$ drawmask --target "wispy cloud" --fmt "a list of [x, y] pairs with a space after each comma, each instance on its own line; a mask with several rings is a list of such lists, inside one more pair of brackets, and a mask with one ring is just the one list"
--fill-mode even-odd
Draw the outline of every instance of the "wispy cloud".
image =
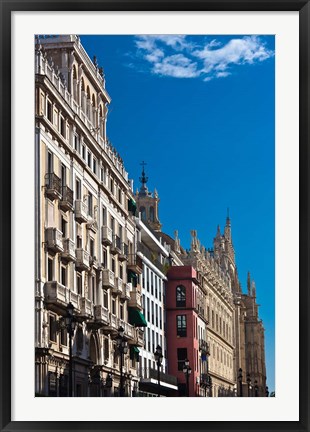
[[135, 38], [135, 43], [137, 50], [137, 54], [145, 60], [149, 66], [152, 73], [158, 75], [179, 78], [195, 78], [200, 77], [206, 82], [216, 78], [224, 78], [229, 76], [236, 72], [236, 66], [261, 62], [273, 56], [274, 52], [268, 49], [262, 39], [256, 36], [234, 37], [224, 44], [215, 38], [198, 45], [198, 39], [184, 35], [142, 35]]

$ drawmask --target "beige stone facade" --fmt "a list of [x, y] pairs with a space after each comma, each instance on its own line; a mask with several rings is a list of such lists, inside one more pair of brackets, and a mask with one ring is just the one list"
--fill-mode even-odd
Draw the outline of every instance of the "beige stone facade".
[[[127, 275], [127, 262], [135, 256], [135, 222], [133, 212], [128, 209], [129, 202], [133, 203], [131, 184], [121, 159], [106, 138], [106, 117], [110, 97], [106, 90], [102, 70], [88, 56], [76, 35], [38, 38], [36, 46], [36, 261], [36, 332], [35, 336], [36, 354], [36, 393], [41, 395], [68, 396], [68, 376], [69, 348], [67, 332], [62, 325], [68, 303], [72, 302], [78, 323], [73, 336], [73, 396], [97, 396], [118, 393], [120, 361], [115, 342], [118, 328], [122, 325], [130, 348], [143, 345], [143, 332], [129, 323], [128, 312], [128, 303], [134, 294], [132, 284]], [[128, 395], [137, 387], [137, 360], [128, 353], [124, 361], [124, 388]], [[107, 384], [108, 372], [113, 376], [112, 386]]]

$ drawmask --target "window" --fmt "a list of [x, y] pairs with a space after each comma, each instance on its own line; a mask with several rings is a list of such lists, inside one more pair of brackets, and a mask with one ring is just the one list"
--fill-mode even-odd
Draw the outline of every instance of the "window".
[[61, 266], [61, 279], [60, 283], [65, 286], [67, 286], [67, 268], [65, 266]]
[[82, 248], [82, 237], [79, 235], [78, 234], [76, 238], [77, 248]]
[[100, 178], [101, 182], [105, 182], [104, 177], [104, 169], [102, 166], [100, 169]]
[[48, 257], [48, 261], [47, 274], [47, 280], [49, 281], [53, 281], [53, 265], [54, 263], [52, 258]]
[[49, 101], [47, 101], [47, 117], [50, 122], [53, 123], [52, 112], [52, 103]]
[[85, 161], [85, 157], [86, 151], [85, 145], [82, 145], [82, 157]]
[[74, 148], [79, 154], [80, 152], [80, 140], [78, 135], [76, 134], [74, 134]]
[[149, 298], [147, 298], [147, 319], [149, 323], [150, 321], [150, 305]]
[[61, 225], [62, 237], [65, 238], [67, 234], [67, 222], [62, 216], [61, 219]]
[[114, 298], [112, 298], [112, 314], [115, 315], [116, 315], [116, 302]]
[[81, 182], [77, 177], [76, 179], [76, 183], [75, 187], [76, 199], [79, 200], [81, 199]]
[[47, 166], [47, 172], [49, 173], [53, 173], [53, 154], [49, 151], [48, 150]]
[[77, 289], [77, 293], [80, 295], [82, 295], [82, 275], [79, 273], [77, 273], [76, 278]]
[[212, 309], [212, 326], [214, 329], [214, 312]]
[[91, 152], [89, 151], [87, 151], [87, 164], [91, 169]]
[[216, 314], [216, 330], [217, 332], [219, 328], [218, 325], [218, 314]]
[[66, 186], [66, 166], [63, 164], [61, 164], [61, 183], [62, 187]]
[[107, 250], [104, 246], [102, 249], [102, 265], [106, 270], [107, 266]]
[[187, 335], [187, 328], [186, 315], [178, 315], [176, 316], [177, 322], [177, 336], [182, 337], [186, 337]]
[[108, 308], [108, 294], [106, 290], [103, 290], [103, 305], [107, 310]]
[[158, 328], [158, 306], [156, 303], [155, 308], [155, 315], [156, 323], [155, 323]]
[[61, 118], [60, 121], [60, 132], [63, 137], [66, 138], [66, 125], [65, 120], [62, 116]]
[[93, 171], [96, 175], [97, 173], [97, 161], [94, 157], [93, 159]]
[[91, 193], [88, 193], [88, 212], [89, 216], [93, 217], [93, 197]]
[[94, 239], [90, 238], [90, 256], [93, 257], [94, 257], [95, 246], [94, 245]]
[[53, 315], [49, 315], [49, 339], [54, 342], [58, 341], [57, 340], [56, 337], [56, 317]]
[[113, 195], [114, 193], [114, 183], [112, 178], [110, 178], [110, 190]]
[[177, 357], [178, 367], [178, 371], [183, 371], [184, 363], [184, 362], [187, 358], [187, 348], [178, 348], [177, 351]]
[[185, 307], [186, 305], [186, 288], [183, 286], [181, 285], [176, 287], [176, 307]]
[[150, 346], [151, 348], [150, 333], [150, 328], [146, 329], [148, 330], [147, 335], [148, 333], [148, 351], [152, 350], [151, 349]]
[[154, 330], [152, 330], [152, 351], [154, 354], [155, 350], [155, 337]]
[[118, 191], [118, 200], [121, 204], [122, 202], [122, 192], [120, 188]]
[[120, 319], [122, 319], [123, 321], [124, 317], [124, 306], [121, 302], [120, 305]]
[[151, 308], [152, 320], [152, 324], [154, 324], [154, 304], [152, 300], [151, 303]]
[[67, 332], [66, 328], [62, 328], [60, 332], [60, 344], [66, 346], [67, 346]]
[[106, 225], [107, 224], [106, 209], [105, 207], [102, 207], [102, 225]]

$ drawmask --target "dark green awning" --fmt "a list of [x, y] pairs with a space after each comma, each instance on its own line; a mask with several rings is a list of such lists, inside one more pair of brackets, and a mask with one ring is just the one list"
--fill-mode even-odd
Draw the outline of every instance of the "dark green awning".
[[143, 313], [138, 310], [132, 308], [128, 308], [129, 320], [130, 324], [131, 324], [137, 327], [147, 327], [147, 323], [143, 314]]
[[134, 201], [131, 197], [128, 201], [128, 210], [132, 212], [135, 215], [137, 207], [135, 200]]
[[134, 360], [139, 361], [139, 356], [140, 350], [135, 346], [131, 346], [130, 349], [130, 358], [131, 360], [136, 359]]

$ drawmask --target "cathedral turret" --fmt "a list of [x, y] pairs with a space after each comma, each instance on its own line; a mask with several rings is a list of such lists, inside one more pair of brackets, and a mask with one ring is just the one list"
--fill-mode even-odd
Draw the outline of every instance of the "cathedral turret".
[[145, 172], [145, 168], [146, 163], [144, 161], [141, 163], [142, 167], [142, 173], [140, 178], [141, 186], [139, 191], [137, 191], [135, 197], [137, 205], [138, 212], [140, 212], [142, 221], [146, 222], [156, 231], [161, 231], [161, 224], [159, 220], [158, 213], [158, 204], [160, 200], [156, 188], [153, 193], [149, 192], [147, 185], [148, 178]]

